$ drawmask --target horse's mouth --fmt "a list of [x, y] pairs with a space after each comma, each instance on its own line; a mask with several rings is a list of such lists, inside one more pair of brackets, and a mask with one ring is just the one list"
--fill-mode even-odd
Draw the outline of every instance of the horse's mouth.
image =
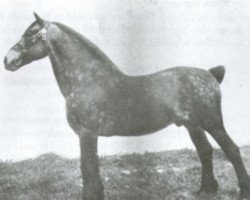
[[10, 71], [15, 71], [21, 67], [22, 63], [22, 59], [20, 58], [16, 58], [18, 59], [13, 60], [10, 65], [6, 65], [5, 68]]

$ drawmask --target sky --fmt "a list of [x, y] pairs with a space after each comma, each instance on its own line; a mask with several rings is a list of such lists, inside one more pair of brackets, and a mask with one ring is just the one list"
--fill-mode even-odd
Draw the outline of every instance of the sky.
[[[137, 75], [149, 74], [160, 70], [177, 66], [190, 66], [208, 69], [217, 65], [224, 65], [226, 69], [225, 77], [221, 85], [222, 97], [222, 106], [225, 125], [229, 134], [238, 145], [250, 145], [250, 100], [250, 85], [248, 80], [250, 72], [250, 2], [241, 0], [236, 1], [222, 0], [184, 0], [180, 1], [172, 0], [90, 0], [52, 0], [35, 1], [31, 0], [1, 0], [0, 5], [0, 62], [0, 160], [20, 160], [37, 156], [44, 153], [53, 152], [66, 157], [75, 158], [79, 156], [78, 138], [67, 124], [64, 99], [60, 93], [48, 58], [33, 62], [13, 73], [5, 70], [2, 61], [8, 50], [18, 41], [25, 30], [34, 20], [33, 11], [37, 12], [40, 16], [47, 20], [60, 22], [69, 26], [94, 42], [126, 74]], [[138, 153], [186, 148], [194, 148], [186, 130], [172, 125], [154, 134], [137, 137], [99, 137], [98, 151], [100, 155], [107, 155], [138, 152]], [[215, 143], [210, 139], [215, 148]]]

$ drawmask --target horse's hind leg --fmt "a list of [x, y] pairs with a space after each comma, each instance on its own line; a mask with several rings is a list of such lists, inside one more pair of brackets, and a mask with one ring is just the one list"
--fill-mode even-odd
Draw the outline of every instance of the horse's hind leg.
[[243, 163], [240, 153], [239, 147], [234, 143], [227, 133], [224, 127], [222, 120], [221, 120], [214, 121], [214, 124], [210, 126], [207, 130], [220, 146], [225, 153], [228, 158], [232, 163], [236, 172], [238, 178], [240, 190], [241, 190], [241, 197], [250, 199], [250, 178]]
[[213, 149], [208, 140], [204, 132], [201, 128], [191, 127], [186, 127], [188, 131], [192, 141], [193, 142], [195, 146], [201, 162], [202, 168], [202, 175], [201, 186], [199, 192], [203, 191], [208, 193], [212, 193], [217, 192], [218, 188], [218, 186], [217, 182], [214, 177], [212, 159]]

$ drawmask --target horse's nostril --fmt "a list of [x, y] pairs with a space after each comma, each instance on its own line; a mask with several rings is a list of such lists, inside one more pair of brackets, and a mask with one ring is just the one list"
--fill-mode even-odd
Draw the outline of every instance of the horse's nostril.
[[6, 66], [7, 62], [7, 57], [4, 57], [4, 63]]

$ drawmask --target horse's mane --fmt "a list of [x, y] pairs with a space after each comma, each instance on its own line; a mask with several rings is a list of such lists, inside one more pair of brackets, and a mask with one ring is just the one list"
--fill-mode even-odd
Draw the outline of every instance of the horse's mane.
[[120, 71], [104, 52], [99, 49], [95, 44], [85, 37], [79, 33], [67, 26], [63, 24], [57, 22], [53, 22], [53, 24], [57, 25], [60, 29], [68, 35], [73, 37], [77, 39], [82, 45], [86, 47], [96, 56], [100, 59], [108, 63], [110, 63], [112, 68]]

